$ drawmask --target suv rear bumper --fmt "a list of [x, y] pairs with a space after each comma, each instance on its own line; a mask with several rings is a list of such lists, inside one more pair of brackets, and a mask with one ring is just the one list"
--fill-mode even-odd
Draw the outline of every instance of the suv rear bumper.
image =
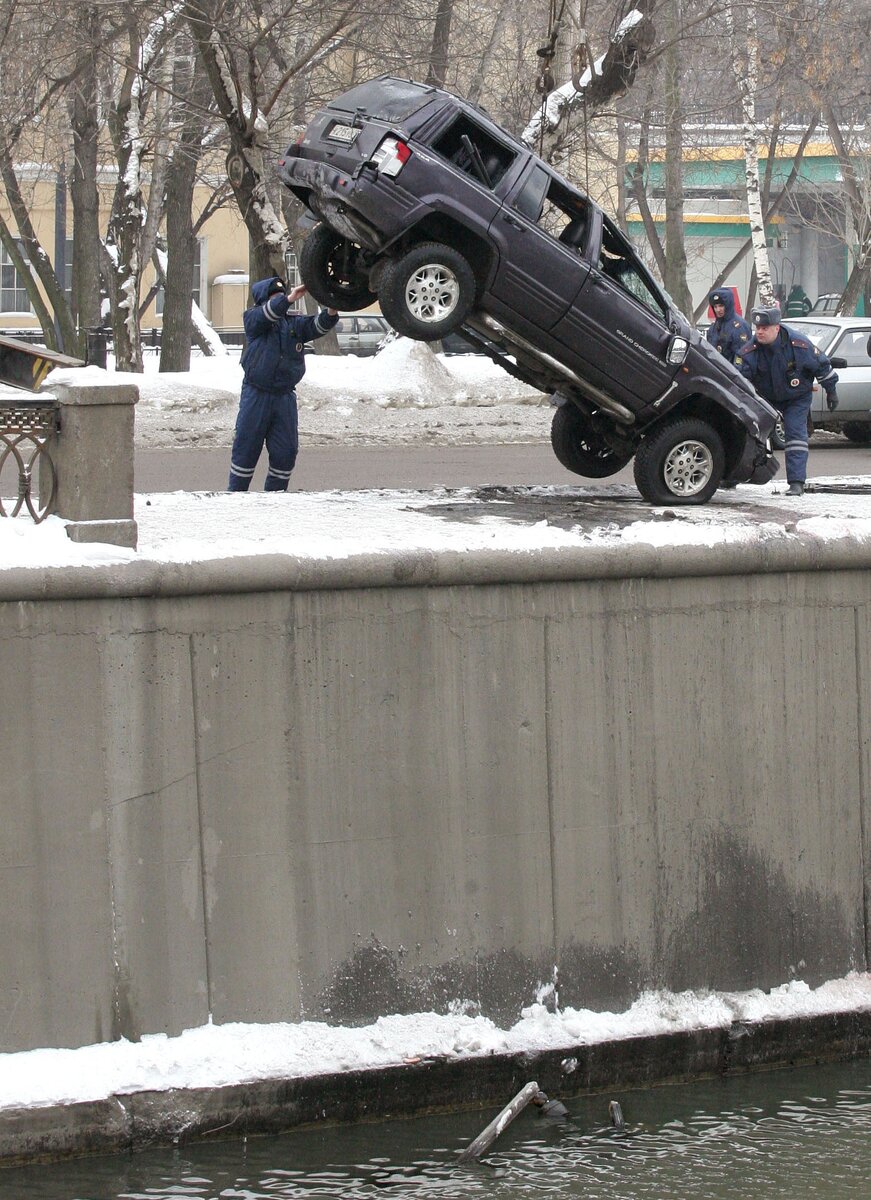
[[402, 188], [393, 180], [381, 180], [374, 168], [364, 164], [352, 175], [321, 162], [289, 157], [280, 169], [280, 176], [285, 185], [299, 195], [300, 190], [308, 194], [302, 199], [314, 213], [343, 236], [373, 251], [380, 251], [404, 232], [420, 216], [415, 210], [424, 208], [417, 199]]

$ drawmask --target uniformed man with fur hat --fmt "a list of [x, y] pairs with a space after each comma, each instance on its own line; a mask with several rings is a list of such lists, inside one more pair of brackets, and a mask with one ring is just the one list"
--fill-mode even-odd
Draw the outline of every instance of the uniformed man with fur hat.
[[781, 312], [778, 306], [760, 306], [750, 310], [754, 336], [738, 353], [736, 364], [761, 396], [783, 413], [785, 436], [785, 456], [789, 495], [802, 496], [805, 487], [808, 452], [808, 422], [814, 382], [819, 382], [826, 394], [826, 402], [830, 412], [838, 407], [836, 387], [838, 377], [828, 358], [807, 339], [781, 323]]

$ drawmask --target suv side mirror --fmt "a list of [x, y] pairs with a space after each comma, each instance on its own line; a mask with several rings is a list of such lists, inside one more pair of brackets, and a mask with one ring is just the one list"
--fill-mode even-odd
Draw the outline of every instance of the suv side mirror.
[[840, 357], [834, 357], [830, 359], [831, 366], [835, 369], [845, 369], [848, 365], [846, 358]]
[[670, 340], [666, 354], [666, 360], [669, 364], [678, 366], [684, 363], [689, 351], [689, 340], [681, 336], [673, 336]]

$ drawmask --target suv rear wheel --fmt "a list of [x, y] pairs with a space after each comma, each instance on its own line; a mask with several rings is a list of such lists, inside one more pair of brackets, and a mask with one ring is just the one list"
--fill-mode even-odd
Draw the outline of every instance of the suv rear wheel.
[[629, 462], [631, 454], [621, 455], [612, 450], [593, 430], [590, 420], [576, 405], [569, 403], [556, 408], [551, 427], [551, 444], [557, 458], [562, 465], [576, 474], [590, 478], [603, 478], [613, 475]]
[[667, 423], [643, 441], [636, 452], [634, 471], [636, 485], [644, 498], [652, 504], [701, 504], [707, 502], [718, 488], [723, 475], [725, 456], [722, 442], [716, 430], [705, 421], [692, 418], [679, 418]]
[[472, 269], [461, 253], [441, 243], [431, 242], [421, 244], [386, 264], [379, 285], [379, 298], [383, 315], [400, 334], [422, 341], [435, 341], [456, 329], [462, 324], [475, 301], [476, 283]]
[[299, 263], [301, 277], [311, 295], [322, 305], [344, 311], [355, 311], [373, 304], [377, 297], [368, 287], [368, 270], [362, 261], [362, 249], [327, 226], [321, 223], [308, 235], [301, 249]]

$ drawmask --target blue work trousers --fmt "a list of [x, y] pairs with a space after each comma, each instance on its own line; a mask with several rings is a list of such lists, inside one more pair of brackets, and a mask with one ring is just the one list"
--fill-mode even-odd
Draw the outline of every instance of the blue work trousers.
[[278, 394], [265, 391], [243, 383], [232, 451], [228, 489], [232, 491], [248, 491], [264, 442], [267, 448], [269, 464], [264, 491], [286, 491], [298, 452], [298, 417], [296, 393], [292, 391]]
[[783, 415], [785, 438], [785, 459], [788, 483], [797, 482], [805, 483], [806, 479], [808, 452], [808, 418], [812, 401], [811, 394], [803, 397], [798, 397], [778, 406]]

